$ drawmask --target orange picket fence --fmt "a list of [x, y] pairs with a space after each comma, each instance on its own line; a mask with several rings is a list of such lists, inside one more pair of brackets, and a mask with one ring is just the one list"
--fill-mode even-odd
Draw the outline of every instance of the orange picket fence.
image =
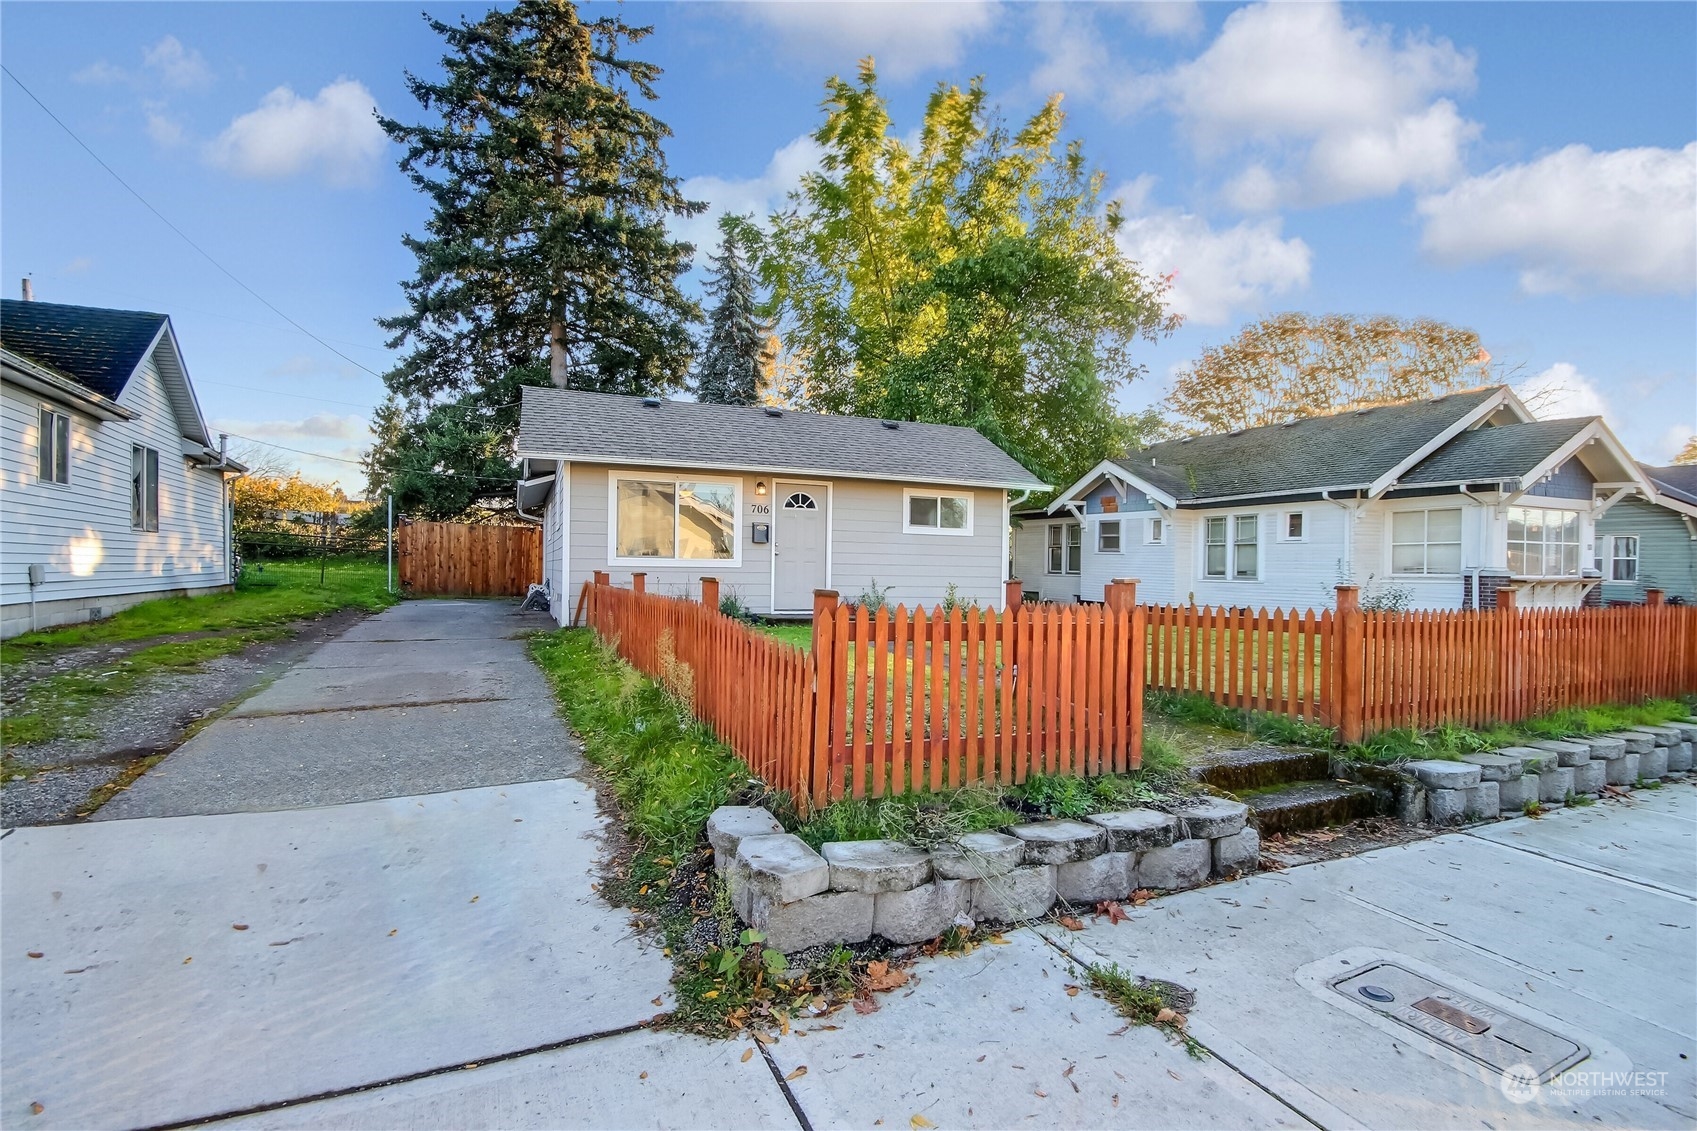
[[1571, 707], [1697, 692], [1697, 608], [1662, 604], [1590, 609], [1516, 609], [1512, 595], [1503, 594], [1501, 608], [1481, 611], [1361, 611], [1355, 588], [1339, 587], [1337, 610], [1294, 612], [1195, 606], [1154, 606], [1149, 609], [1148, 687], [1203, 694], [1228, 706], [1285, 715], [1336, 728], [1345, 742], [1394, 727], [1430, 728], [1446, 723], [1475, 726], [1514, 722]]
[[821, 806], [839, 798], [938, 790], [977, 781], [1016, 783], [1032, 773], [1089, 775], [1130, 771], [1141, 763], [1142, 652], [1132, 645], [1143, 633], [1143, 611], [1132, 603], [1129, 585], [1104, 606], [1028, 606], [998, 613], [977, 608], [868, 610], [839, 603], [835, 594], [821, 593], [816, 601], [811, 652], [789, 646], [717, 611], [718, 583], [705, 578], [702, 601], [645, 593], [639, 579], [633, 589], [615, 588], [599, 578], [584, 591], [587, 624], [635, 667], [666, 685], [770, 786], [788, 791], [804, 807]]

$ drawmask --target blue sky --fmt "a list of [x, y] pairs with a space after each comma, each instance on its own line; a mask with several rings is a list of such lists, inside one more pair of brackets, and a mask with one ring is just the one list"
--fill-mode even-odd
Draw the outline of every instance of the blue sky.
[[[823, 78], [874, 54], [901, 131], [911, 131], [932, 87], [980, 74], [1010, 119], [1030, 113], [1050, 91], [1064, 91], [1070, 127], [1128, 209], [1122, 248], [1152, 271], [1177, 273], [1172, 297], [1187, 325], [1144, 355], [1150, 376], [1125, 392], [1127, 408], [1154, 403], [1174, 369], [1260, 314], [1287, 309], [1430, 316], [1474, 327], [1513, 380], [1560, 390], [1551, 412], [1603, 412], [1630, 447], [1649, 463], [1670, 458], [1697, 420], [1697, 4], [1017, 4], [962, 0], [935, 4], [626, 4], [626, 19], [656, 28], [636, 53], [664, 67], [656, 111], [674, 132], [669, 159], [693, 196], [736, 211], [771, 207], [810, 165]], [[173, 316], [207, 415], [223, 429], [329, 457], [357, 458], [390, 356], [372, 319], [397, 310], [411, 262], [399, 239], [426, 219], [369, 111], [414, 117], [402, 71], [434, 72], [441, 47], [412, 4], [5, 4], [0, 58], [116, 171], [231, 272], [345, 356], [303, 335], [229, 280], [140, 205], [7, 79], [0, 104], [0, 274], [9, 295], [28, 273], [41, 300], [161, 310]], [[360, 488], [359, 469], [332, 459], [288, 456], [312, 475]], [[482, 6], [430, 6], [439, 18], [481, 14]]]

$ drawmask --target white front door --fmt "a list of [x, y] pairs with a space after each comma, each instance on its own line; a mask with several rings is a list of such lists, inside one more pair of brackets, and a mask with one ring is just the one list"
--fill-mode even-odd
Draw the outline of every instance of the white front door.
[[811, 613], [815, 589], [827, 587], [828, 495], [823, 484], [775, 482], [773, 544], [774, 578], [773, 612]]

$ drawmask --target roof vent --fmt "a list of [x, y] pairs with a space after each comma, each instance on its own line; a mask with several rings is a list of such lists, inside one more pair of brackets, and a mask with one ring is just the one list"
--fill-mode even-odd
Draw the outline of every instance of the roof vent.
[[1281, 427], [1289, 428], [1294, 426], [1300, 422], [1294, 419], [1282, 423]]
[[1178, 441], [1182, 444], [1187, 444], [1193, 441], [1194, 437], [1187, 436]]
[[766, 406], [763, 410], [766, 416], [775, 418], [783, 416], [782, 410], [776, 407]]
[[644, 397], [641, 402], [645, 407], [652, 408], [656, 408], [660, 406], [661, 402], [660, 398], [650, 397]]
[[891, 430], [897, 430], [900, 426], [898, 422], [886, 419], [880, 422], [884, 428]]
[[1359, 416], [1364, 416], [1368, 414], [1372, 411], [1372, 407], [1358, 409], [1353, 414]]
[[1244, 433], [1245, 429], [1239, 429], [1231, 431], [1227, 434], [1230, 436], [1238, 436]]

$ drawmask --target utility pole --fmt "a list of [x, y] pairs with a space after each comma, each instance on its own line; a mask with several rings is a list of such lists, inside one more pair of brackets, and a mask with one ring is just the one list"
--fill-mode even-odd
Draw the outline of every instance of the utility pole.
[[387, 498], [386, 541], [387, 557], [387, 591], [392, 594], [394, 590], [394, 579], [393, 575], [394, 559], [393, 514], [393, 496], [391, 491]]

